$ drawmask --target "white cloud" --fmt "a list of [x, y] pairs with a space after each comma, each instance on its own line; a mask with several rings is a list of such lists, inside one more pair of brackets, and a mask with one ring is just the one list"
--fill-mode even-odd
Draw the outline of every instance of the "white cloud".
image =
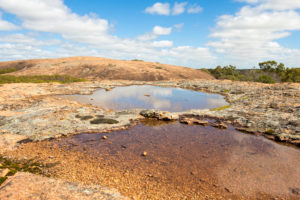
[[171, 34], [172, 30], [172, 29], [171, 27], [167, 27], [155, 26], [153, 29], [153, 33], [157, 35], [167, 35]]
[[167, 27], [155, 26], [152, 31], [151, 33], [147, 33], [143, 35], [139, 36], [138, 35], [138, 39], [143, 41], [152, 40], [157, 38], [162, 35], [167, 35], [171, 34], [172, 30], [172, 27]]
[[[121, 59], [128, 59], [137, 58], [145, 60], [181, 65], [189, 65], [198, 66], [214, 62], [215, 58], [208, 48], [201, 48], [189, 47], [186, 52], [180, 47], [173, 47], [173, 41], [142, 41], [131, 39], [124, 39], [114, 36], [109, 33], [109, 25], [107, 20], [101, 19], [97, 16], [93, 15], [87, 15], [81, 16], [73, 12], [65, 5], [62, 0], [0, 0], [0, 8], [6, 12], [15, 15], [21, 23], [21, 28], [26, 29], [31, 34], [9, 34], [5, 36], [1, 36], [0, 43], [0, 60], [8, 60], [38, 58], [50, 58], [72, 56], [97, 56]], [[165, 27], [155, 26], [148, 37], [154, 39], [161, 35], [167, 35], [172, 33], [172, 27]], [[54, 40], [46, 33], [53, 33], [54, 36], [61, 36], [60, 40]], [[41, 33], [41, 36], [35, 33]], [[196, 61], [197, 65], [193, 65]]]
[[203, 11], [203, 8], [200, 6], [196, 4], [194, 4], [190, 6], [189, 7], [187, 11], [189, 14], [194, 14], [199, 13]]
[[172, 47], [173, 45], [173, 41], [163, 40], [165, 41], [156, 41], [152, 42], [152, 46], [157, 47]]
[[[171, 10], [171, 5], [168, 3], [163, 3], [157, 2], [153, 6], [145, 8], [145, 12], [151, 14], [164, 15], [168, 16], [171, 14], [174, 16], [179, 15], [185, 13], [186, 9], [186, 7], [188, 4], [188, 2], [179, 2], [181, 3], [175, 2], [174, 4], [172, 9]], [[193, 4], [192, 6], [191, 4], [187, 10], [188, 15], [189, 14], [193, 14], [197, 13], [202, 12], [203, 8], [200, 6], [196, 4]]]
[[145, 10], [145, 12], [151, 14], [166, 15], [170, 15], [170, 4], [168, 3], [162, 3], [158, 2], [156, 3], [152, 6], [151, 7], [147, 7]]
[[17, 30], [18, 28], [17, 26], [7, 21], [3, 20], [2, 19], [2, 15], [0, 12], [0, 31], [6, 31]]
[[6, 11], [14, 14], [21, 19], [23, 22], [22, 26], [27, 29], [61, 34], [64, 38], [69, 39], [88, 39], [93, 37], [97, 37], [99, 38], [106, 34], [109, 28], [107, 20], [96, 18], [91, 17], [86, 15], [84, 16], [80, 16], [76, 14], [71, 12], [71, 10], [64, 5], [62, 0], [42, 0], [44, 1], [36, 0], [0, 0], [0, 7]]
[[216, 52], [224, 54], [228, 62], [238, 63], [245, 66], [248, 65], [252, 66], [253, 65], [260, 61], [268, 59], [280, 59], [286, 63], [295, 64], [294, 61], [300, 62], [300, 58], [299, 57], [292, 59], [286, 54], [291, 51], [293, 55], [297, 55], [300, 51], [299, 49], [290, 49], [282, 47], [276, 40], [287, 37], [291, 34], [291, 31], [300, 30], [300, 14], [294, 10], [297, 6], [292, 6], [287, 10], [280, 10], [276, 9], [281, 3], [281, 1], [273, 0], [272, 8], [271, 10], [266, 6], [271, 0], [263, 0], [254, 7], [244, 6], [239, 12], [234, 15], [224, 15], [218, 18], [216, 27], [211, 34], [210, 37], [218, 39], [215, 41], [208, 42], [208, 46], [215, 48]]
[[261, 0], [236, 0], [235, 1], [240, 2], [253, 3], [251, 4], [256, 3], [257, 3]]
[[260, 0], [261, 4], [258, 8], [259, 9], [265, 9], [282, 10], [290, 10], [299, 9], [300, 7], [300, 1], [298, 0]]
[[185, 11], [185, 7], [187, 4], [187, 2], [185, 2], [179, 3], [175, 2], [172, 12], [172, 15], [179, 15], [184, 13]]

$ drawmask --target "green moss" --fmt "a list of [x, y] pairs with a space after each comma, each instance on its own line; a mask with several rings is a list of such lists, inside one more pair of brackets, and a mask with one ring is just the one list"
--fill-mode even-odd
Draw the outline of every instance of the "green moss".
[[13, 161], [7, 158], [1, 157], [0, 158], [0, 162], [1, 164], [0, 169], [4, 169], [6, 168], [10, 170], [10, 171], [7, 175], [7, 176], [11, 176], [18, 172], [18, 171], [34, 173], [35, 174], [41, 174], [42, 172], [41, 166], [42, 167], [44, 166], [39, 163], [35, 162], [34, 162], [31, 160], [26, 160], [21, 162], [17, 161]]
[[4, 75], [0, 75], [0, 84], [11, 83], [48, 83], [52, 82], [65, 83], [80, 82], [87, 81], [84, 79], [76, 78], [66, 75], [46, 75], [28, 76], [20, 76]]
[[97, 118], [89, 122], [92, 124], [116, 124], [120, 122], [118, 121], [113, 119], [105, 118]]
[[7, 178], [8, 177], [0, 177], [0, 185], [4, 183]]
[[84, 116], [76, 115], [75, 117], [80, 119], [84, 121], [87, 120], [94, 118], [93, 116], [87, 115], [89, 116]]
[[223, 93], [229, 93], [231, 91], [229, 90], [224, 90]]
[[219, 108], [209, 109], [212, 111], [219, 111], [224, 110], [231, 107], [231, 105], [225, 105], [227, 106], [217, 107]]
[[272, 135], [274, 135], [274, 130], [270, 129], [266, 131], [265, 130], [265, 134]]

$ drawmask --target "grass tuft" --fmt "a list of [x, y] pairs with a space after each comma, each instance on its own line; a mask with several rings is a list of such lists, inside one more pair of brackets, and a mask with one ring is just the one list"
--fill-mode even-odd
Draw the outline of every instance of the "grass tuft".
[[210, 111], [219, 111], [224, 110], [231, 107], [231, 105], [226, 105], [221, 107], [210, 109]]

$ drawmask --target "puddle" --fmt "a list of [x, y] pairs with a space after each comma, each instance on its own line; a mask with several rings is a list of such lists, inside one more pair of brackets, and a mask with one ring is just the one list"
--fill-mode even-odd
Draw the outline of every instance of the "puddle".
[[65, 97], [69, 99], [78, 101], [84, 103], [88, 103], [102, 107], [118, 111], [123, 110], [127, 110], [135, 108], [152, 109], [158, 109], [163, 111], [178, 112], [193, 109], [208, 109], [228, 105], [223, 96], [216, 94], [211, 94], [194, 91], [178, 88], [169, 88], [154, 86], [148, 86], [146, 85], [140, 86], [132, 85], [134, 86], [117, 87], [109, 91], [102, 89], [98, 90], [91, 95], [66, 95]]
[[[281, 197], [289, 199], [300, 199], [300, 150], [294, 148], [278, 144], [261, 137], [243, 134], [237, 131], [232, 126], [225, 130], [221, 130], [210, 127], [190, 126], [174, 122], [165, 124], [161, 122], [147, 120], [130, 129], [103, 134], [80, 134], [54, 142], [58, 147], [65, 148], [71, 151], [82, 152], [95, 157], [103, 159], [103, 163], [121, 172], [130, 172], [143, 179], [153, 181], [160, 189], [167, 188], [166, 196], [171, 195], [172, 191], [181, 192], [189, 199], [196, 196], [210, 194], [214, 195], [229, 196], [233, 199], [248, 198], [258, 198], [269, 199], [273, 197]], [[146, 157], [141, 154], [147, 152]], [[104, 134], [108, 139], [103, 139]], [[133, 182], [137, 179], [129, 180]], [[150, 192], [146, 190], [142, 192]]]

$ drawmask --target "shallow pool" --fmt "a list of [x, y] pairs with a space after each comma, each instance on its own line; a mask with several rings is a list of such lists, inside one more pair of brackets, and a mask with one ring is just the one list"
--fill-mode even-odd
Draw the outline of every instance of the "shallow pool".
[[[148, 181], [148, 185], [158, 183], [159, 187], [168, 190], [172, 194], [172, 187], [177, 188], [173, 191], [182, 192], [188, 199], [205, 194], [213, 193], [233, 197], [230, 199], [239, 199], [243, 198], [250, 199], [270, 199], [277, 197], [288, 199], [298, 199], [300, 192], [300, 153], [299, 149], [278, 144], [264, 138], [240, 133], [230, 126], [227, 130], [221, 130], [210, 127], [192, 126], [185, 125], [175, 122], [165, 123], [153, 120], [146, 120], [131, 129], [102, 134], [81, 134], [54, 142], [60, 147], [66, 148], [72, 151], [77, 151], [103, 159], [102, 164], [113, 167], [112, 176], [117, 172], [129, 171], [132, 176], [132, 182], [137, 185], [136, 180], [144, 179]], [[147, 156], [142, 156], [143, 152], [147, 152]], [[122, 180], [122, 174], [118, 178]], [[103, 140], [105, 134], [107, 139]]]
[[69, 99], [74, 100], [85, 103], [89, 103], [105, 108], [119, 111], [122, 110], [126, 110], [135, 108], [152, 109], [156, 109], [164, 111], [176, 112], [188, 110], [193, 109], [209, 109], [218, 107], [223, 106], [228, 104], [222, 95], [215, 94], [211, 94], [189, 90], [178, 88], [170, 88], [154, 86], [144, 85], [140, 86], [134, 85], [133, 86], [117, 87], [108, 92], [104, 89], [100, 89], [90, 95], [66, 95], [65, 97]]

